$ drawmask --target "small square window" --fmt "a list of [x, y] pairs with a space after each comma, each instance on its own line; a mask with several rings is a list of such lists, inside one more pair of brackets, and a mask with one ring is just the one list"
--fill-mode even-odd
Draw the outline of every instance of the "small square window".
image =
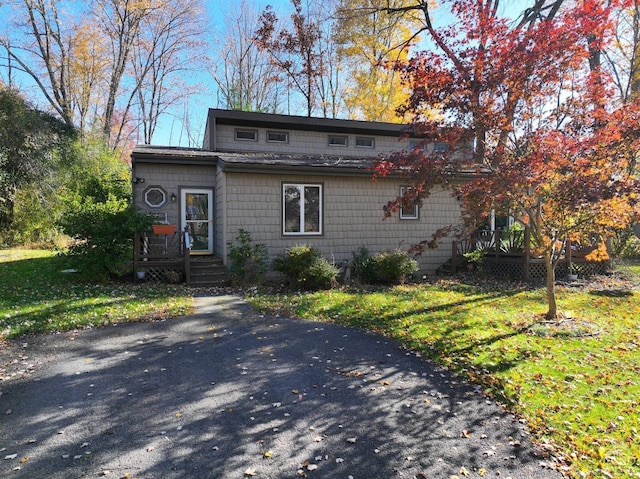
[[289, 133], [285, 131], [268, 131], [267, 134], [267, 142], [286, 143], [288, 143], [289, 137]]
[[348, 144], [348, 138], [347, 136], [339, 135], [329, 135], [328, 140], [329, 147], [330, 146], [337, 146], [346, 147]]
[[253, 129], [235, 129], [235, 139], [239, 141], [258, 141], [258, 131]]
[[448, 150], [449, 145], [445, 142], [439, 142], [434, 144], [434, 146], [433, 151], [439, 153], [446, 153]]
[[355, 146], [358, 148], [375, 148], [375, 139], [372, 137], [356, 137], [356, 141]]
[[[415, 220], [419, 219], [419, 207], [418, 200], [414, 199], [412, 204], [408, 206], [401, 206], [400, 211], [400, 220]], [[400, 189], [400, 196], [404, 197], [404, 195], [413, 188], [406, 186], [401, 186]]]
[[423, 140], [414, 139], [410, 139], [409, 142], [408, 147], [410, 151], [412, 151], [418, 148], [420, 148], [424, 149], [424, 144]]

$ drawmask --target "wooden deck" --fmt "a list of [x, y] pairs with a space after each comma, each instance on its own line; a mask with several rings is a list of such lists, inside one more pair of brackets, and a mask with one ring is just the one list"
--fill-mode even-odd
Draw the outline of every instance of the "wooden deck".
[[[484, 271], [491, 275], [508, 279], [536, 280], [545, 278], [546, 274], [545, 262], [543, 257], [533, 255], [530, 248], [531, 240], [528, 228], [509, 232], [498, 229], [493, 231], [481, 230], [463, 240], [452, 242], [452, 257], [450, 261], [450, 268], [454, 273], [468, 268], [469, 262], [465, 254], [478, 250], [485, 252], [482, 264]], [[580, 277], [587, 277], [598, 274], [604, 274], [610, 265], [608, 261], [599, 262], [589, 261], [584, 258], [593, 248], [576, 248], [568, 240], [563, 253], [556, 268], [556, 278], [565, 278], [569, 275], [570, 269]]]
[[[173, 283], [185, 282], [191, 286], [220, 286], [228, 283], [228, 274], [222, 260], [211, 255], [201, 256], [192, 256], [188, 244], [188, 235], [184, 232], [177, 232], [170, 234], [139, 233], [135, 235], [134, 244], [134, 276], [140, 280]], [[144, 278], [140, 278], [139, 273], [144, 273]]]

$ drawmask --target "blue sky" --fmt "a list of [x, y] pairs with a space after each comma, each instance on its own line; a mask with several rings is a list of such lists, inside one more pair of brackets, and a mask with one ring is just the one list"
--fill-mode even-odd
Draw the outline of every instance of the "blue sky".
[[[204, 72], [197, 76], [196, 80], [204, 86], [205, 90], [201, 93], [190, 98], [187, 104], [179, 107], [176, 111], [161, 118], [152, 142], [157, 145], [180, 146], [188, 146], [188, 138], [182, 127], [182, 118], [187, 111], [190, 124], [189, 128], [200, 142], [203, 137], [207, 111], [211, 107], [217, 107], [214, 81], [210, 73]], [[239, 0], [231, 2], [227, 0], [210, 0], [205, 2], [207, 9], [209, 26], [212, 38], [224, 34], [226, 28], [225, 17], [226, 12], [240, 4]], [[261, 12], [270, 4], [280, 19], [288, 17], [293, 10], [290, 0], [246, 0], [256, 11]], [[201, 146], [198, 142], [197, 146]]]
[[[207, 109], [218, 106], [216, 102], [215, 83], [210, 72], [202, 71], [188, 81], [201, 85], [199, 94], [190, 96], [183, 104], [177, 105], [169, 112], [161, 117], [152, 142], [157, 145], [182, 146], [189, 146], [190, 142], [186, 130], [188, 129], [196, 142], [191, 141], [191, 146], [200, 146], [206, 121]], [[226, 27], [226, 18], [229, 12], [233, 15], [238, 14], [237, 10], [240, 5], [240, 0], [205, 0], [208, 29], [211, 40], [224, 34]], [[258, 12], [263, 11], [267, 5], [272, 5], [279, 18], [287, 19], [293, 10], [290, 0], [246, 0], [251, 7]], [[41, 96], [30, 78], [19, 78], [17, 84], [33, 100]], [[8, 25], [7, 20], [10, 15], [10, 8], [5, 1], [0, 8], [0, 25]], [[507, 10], [522, 7], [521, 0], [507, 0], [502, 3]], [[437, 16], [441, 16], [440, 20], [447, 22], [447, 13], [441, 10]], [[183, 125], [184, 117], [188, 117], [188, 128]], [[46, 109], [46, 104], [42, 102], [41, 107]], [[214, 48], [210, 48], [209, 52], [214, 52]]]

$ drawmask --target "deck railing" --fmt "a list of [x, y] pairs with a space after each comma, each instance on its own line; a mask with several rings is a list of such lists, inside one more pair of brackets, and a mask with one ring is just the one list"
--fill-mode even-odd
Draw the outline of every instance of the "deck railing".
[[[546, 273], [544, 258], [532, 254], [530, 230], [526, 228], [522, 230], [507, 229], [485, 230], [478, 230], [466, 238], [452, 242], [452, 256], [451, 263], [455, 272], [467, 266], [468, 262], [466, 254], [478, 250], [484, 251], [483, 265], [488, 273], [500, 276], [527, 280], [544, 278]], [[598, 262], [585, 260], [587, 253], [592, 250], [593, 246], [584, 247], [573, 245], [567, 240], [563, 254], [556, 268], [556, 276], [561, 277], [567, 276], [570, 272], [574, 272], [583, 277], [605, 273], [608, 267], [608, 262]]]
[[190, 264], [189, 233], [177, 231], [171, 234], [136, 233], [134, 239], [134, 274], [136, 278], [140, 277], [139, 273], [144, 273], [144, 278], [147, 279], [168, 282], [178, 282], [183, 279], [188, 282], [190, 278]]

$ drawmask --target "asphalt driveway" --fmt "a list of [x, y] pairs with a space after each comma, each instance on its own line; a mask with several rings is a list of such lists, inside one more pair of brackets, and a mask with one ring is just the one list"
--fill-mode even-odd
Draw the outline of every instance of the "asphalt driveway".
[[237, 296], [197, 298], [197, 315], [157, 322], [121, 325], [24, 339], [20, 345], [23, 370], [0, 383], [0, 478], [244, 478], [439, 478], [462, 477], [561, 478], [534, 452], [523, 425], [471, 386], [463, 383], [395, 343], [375, 335], [334, 325], [259, 315]]

